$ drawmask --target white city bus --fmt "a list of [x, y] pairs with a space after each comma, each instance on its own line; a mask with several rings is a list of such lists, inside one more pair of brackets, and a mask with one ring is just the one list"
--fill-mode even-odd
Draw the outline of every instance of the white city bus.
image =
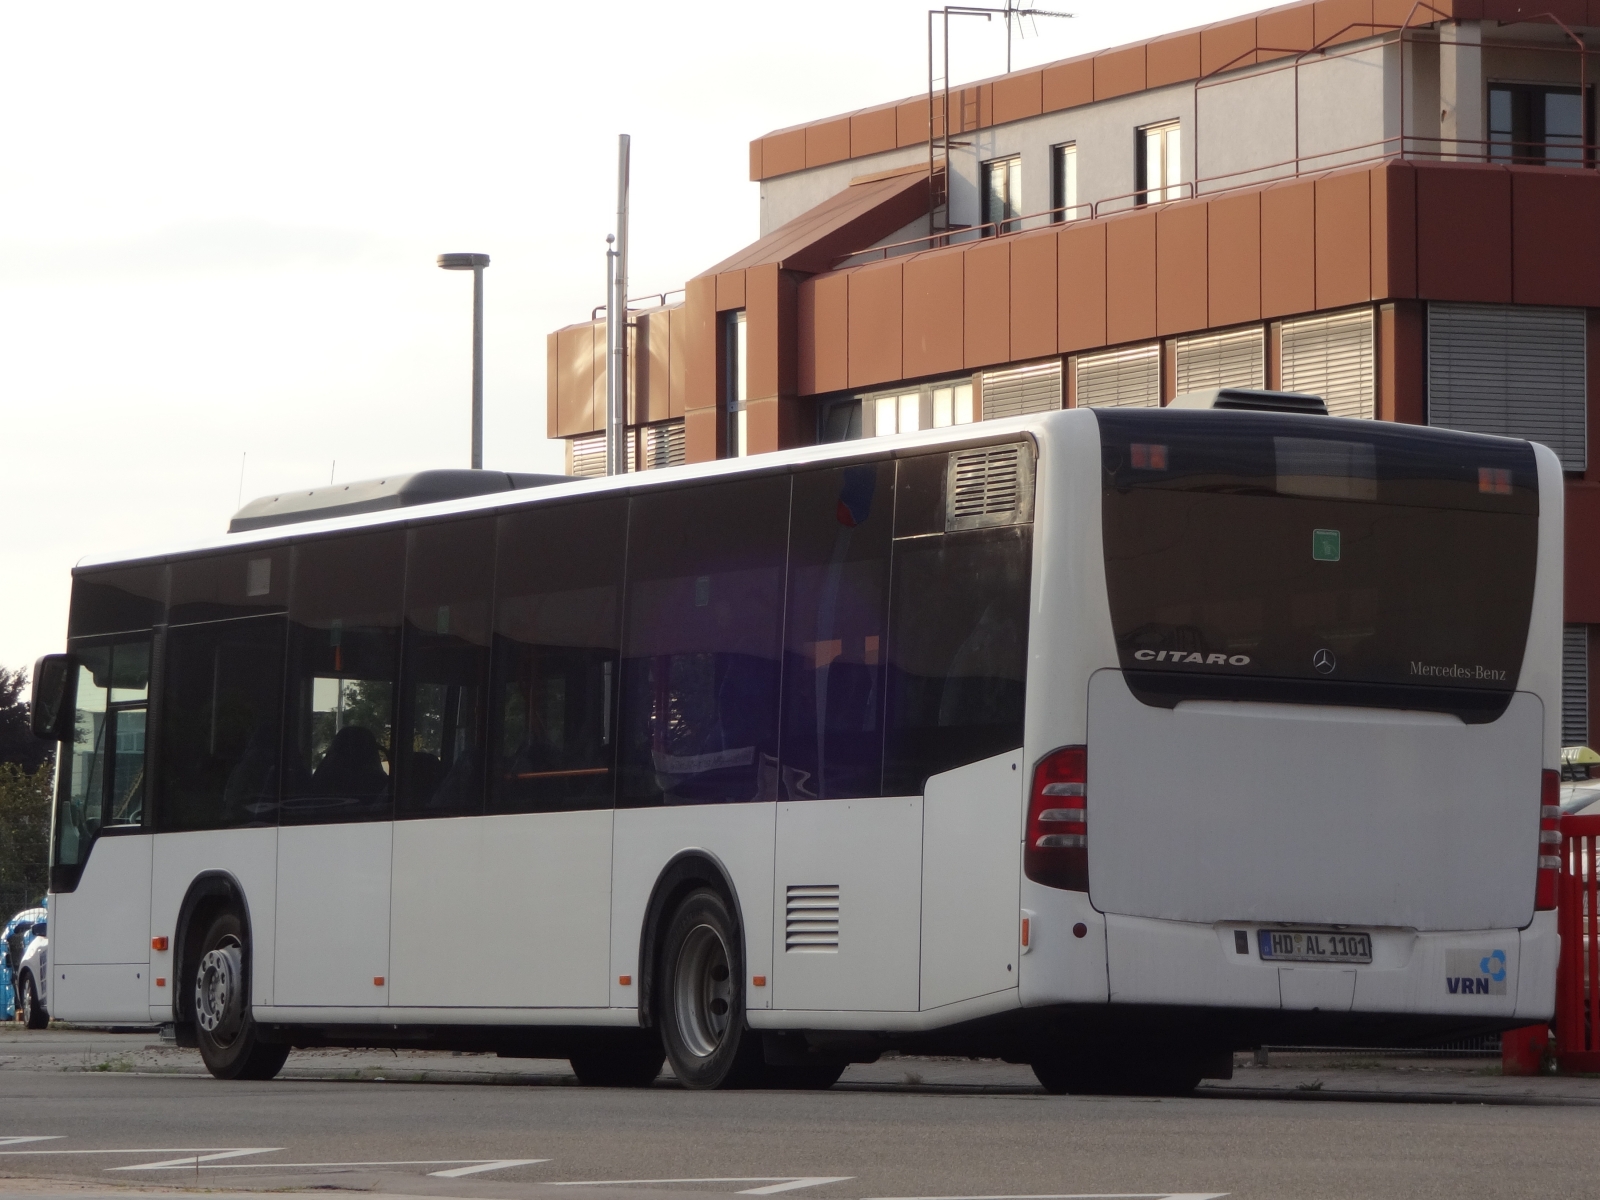
[[643, 1085], [668, 1061], [686, 1086], [823, 1086], [890, 1047], [1027, 1061], [1050, 1090], [1176, 1091], [1230, 1071], [1232, 1051], [1270, 1044], [1418, 1044], [1544, 1020], [1552, 1013], [1557, 942], [1550, 834], [1557, 787], [1563, 483], [1555, 455], [1527, 442], [1301, 413], [1175, 409], [1070, 411], [600, 480], [528, 481], [476, 472], [461, 498], [410, 504], [456, 487], [451, 473], [256, 502], [215, 540], [76, 568], [67, 654], [40, 660], [35, 722], [64, 740], [53, 830], [50, 1010], [71, 1021], [172, 1023], [218, 1077], [270, 1078], [293, 1046], [445, 1046], [570, 1059], [583, 1082]]

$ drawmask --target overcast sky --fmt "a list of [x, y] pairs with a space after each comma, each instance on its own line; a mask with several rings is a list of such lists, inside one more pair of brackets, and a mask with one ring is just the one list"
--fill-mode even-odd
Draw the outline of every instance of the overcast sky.
[[[560, 444], [545, 440], [545, 335], [603, 302], [604, 239], [613, 217], [616, 134], [633, 135], [632, 294], [674, 287], [758, 236], [758, 186], [748, 181], [748, 141], [773, 129], [917, 93], [926, 87], [926, 0], [540, 3], [106, 3], [0, 5], [0, 355], [0, 666], [23, 666], [64, 644], [70, 566], [86, 554], [116, 553], [221, 532], [242, 496], [468, 462], [470, 276], [435, 269], [439, 251], [486, 251], [485, 465], [512, 470], [561, 470]], [[1076, 20], [1037, 20], [1013, 46], [1018, 68], [1262, 8], [1255, 0], [1064, 0]], [[965, 20], [951, 43], [957, 82], [1004, 70], [1004, 24]]]

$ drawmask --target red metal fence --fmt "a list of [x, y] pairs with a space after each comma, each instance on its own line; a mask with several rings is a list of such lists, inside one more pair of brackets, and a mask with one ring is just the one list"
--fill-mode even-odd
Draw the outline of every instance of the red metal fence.
[[1600, 1072], [1600, 937], [1600, 923], [1596, 919], [1600, 897], [1600, 872], [1597, 868], [1597, 850], [1600, 846], [1600, 816], [1568, 815], [1561, 820], [1561, 888], [1559, 914], [1561, 944], [1556, 1003], [1556, 1058], [1561, 1071]]

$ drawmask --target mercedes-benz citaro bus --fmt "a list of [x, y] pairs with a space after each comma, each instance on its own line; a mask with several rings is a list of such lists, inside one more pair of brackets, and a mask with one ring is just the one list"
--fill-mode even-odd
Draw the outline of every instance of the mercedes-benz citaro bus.
[[35, 721], [64, 740], [52, 842], [50, 1010], [68, 1021], [170, 1023], [221, 1078], [270, 1078], [293, 1046], [447, 1047], [570, 1060], [583, 1083], [644, 1086], [667, 1061], [686, 1087], [823, 1087], [889, 1048], [1029, 1062], [1050, 1091], [1175, 1092], [1230, 1073], [1233, 1052], [1264, 1044], [1419, 1045], [1546, 1020], [1553, 1010], [1562, 564], [1562, 472], [1550, 450], [1522, 441], [1299, 413], [1171, 408], [1057, 412], [590, 481], [444, 472], [254, 502], [224, 537], [76, 567], [67, 654], [40, 661]]

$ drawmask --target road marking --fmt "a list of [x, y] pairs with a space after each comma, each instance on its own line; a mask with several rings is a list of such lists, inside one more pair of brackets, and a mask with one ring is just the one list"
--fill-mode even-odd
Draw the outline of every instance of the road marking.
[[848, 1180], [855, 1177], [791, 1177], [724, 1177], [610, 1180], [556, 1181], [546, 1186], [607, 1186], [712, 1183], [750, 1183], [771, 1185], [741, 1190], [738, 1194], [765, 1195]]
[[12, 1136], [0, 1137], [0, 1146], [4, 1146], [50, 1140], [60, 1140], [64, 1135], [48, 1135], [44, 1136]]
[[281, 1147], [267, 1147], [265, 1148], [243, 1148], [223, 1150], [209, 1153], [197, 1153], [184, 1158], [171, 1159], [150, 1163], [116, 1167], [107, 1169], [113, 1171], [196, 1169], [203, 1165], [209, 1165], [221, 1160], [280, 1151]]
[[1223, 1200], [1231, 1193], [1141, 1193], [1137, 1194], [1107, 1193], [1086, 1194], [934, 1196], [910, 1197], [876, 1197], [869, 1200]]
[[474, 1174], [551, 1161], [549, 1159], [528, 1159], [493, 1160], [447, 1170], [428, 1172], [431, 1177], [456, 1178]]

